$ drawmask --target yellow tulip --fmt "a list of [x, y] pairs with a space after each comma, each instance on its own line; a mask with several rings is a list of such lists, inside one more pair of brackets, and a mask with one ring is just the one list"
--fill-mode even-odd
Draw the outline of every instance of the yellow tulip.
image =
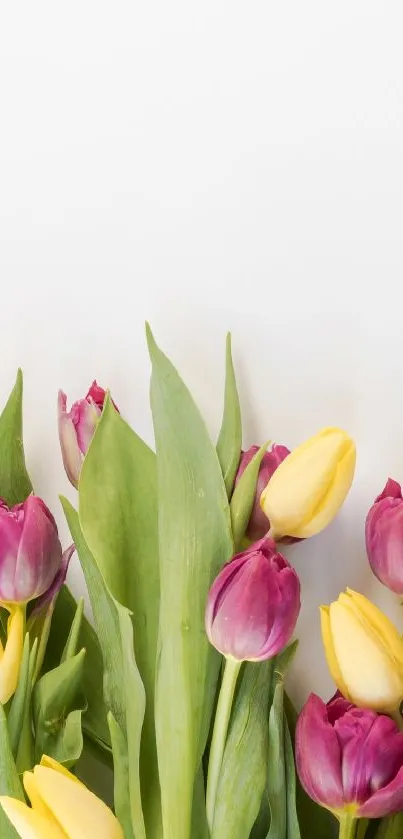
[[118, 821], [110, 809], [67, 770], [51, 758], [44, 756], [40, 765], [36, 766], [32, 772], [25, 772], [23, 778], [25, 790], [31, 802], [31, 808], [22, 802], [8, 796], [0, 796], [0, 803], [8, 818], [22, 839], [86, 839], [90, 837], [97, 839], [123, 839], [123, 831]]
[[394, 625], [382, 612], [363, 595], [347, 589], [346, 593], [340, 594], [338, 600], [327, 606], [321, 607], [321, 617], [322, 637], [328, 665], [332, 676], [341, 693], [359, 707], [369, 708], [389, 714], [395, 714], [403, 698], [403, 641]]
[[325, 428], [295, 449], [280, 463], [263, 492], [260, 501], [262, 509], [269, 520], [272, 531], [275, 537], [286, 536], [306, 538], [317, 534], [330, 523], [343, 503], [351, 486], [354, 474], [356, 455], [354, 442], [343, 430], [336, 428]]
[[8, 605], [4, 607], [10, 612], [7, 624], [7, 640], [4, 648], [0, 640], [0, 704], [6, 704], [14, 693], [17, 687], [24, 642], [24, 620], [25, 622], [24, 608], [19, 605]]

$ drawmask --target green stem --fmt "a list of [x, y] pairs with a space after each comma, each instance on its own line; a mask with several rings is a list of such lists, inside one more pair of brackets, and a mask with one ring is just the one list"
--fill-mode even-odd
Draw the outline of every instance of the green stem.
[[345, 813], [341, 815], [340, 821], [339, 834], [339, 839], [354, 839], [356, 834], [356, 825], [357, 819], [350, 813]]
[[234, 694], [241, 663], [229, 657], [226, 661], [223, 678], [219, 695], [217, 706], [210, 752], [207, 781], [206, 803], [207, 820], [211, 832], [212, 829], [216, 797], [219, 778]]

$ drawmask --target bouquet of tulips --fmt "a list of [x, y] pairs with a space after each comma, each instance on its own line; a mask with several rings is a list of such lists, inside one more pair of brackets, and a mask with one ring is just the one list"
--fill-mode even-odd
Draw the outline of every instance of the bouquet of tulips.
[[[77, 491], [75, 505], [60, 497], [73, 542], [63, 552], [54, 518], [44, 502], [35, 495], [25, 464], [22, 440], [22, 378], [20, 373], [0, 419], [0, 839], [243, 839], [392, 839], [403, 836], [403, 639], [388, 618], [361, 594], [348, 589], [321, 611], [322, 641], [337, 693], [327, 703], [313, 692], [299, 715], [286, 691], [285, 676], [298, 649], [294, 636], [300, 608], [300, 581], [284, 552], [287, 544], [316, 536], [334, 518], [350, 490], [355, 468], [355, 446], [347, 433], [327, 427], [292, 451], [268, 442], [243, 452], [240, 404], [228, 337], [223, 417], [218, 442], [212, 441], [189, 390], [146, 328], [151, 362], [151, 404], [155, 436], [155, 453], [129, 426], [111, 396], [94, 382], [86, 397], [67, 409], [67, 396], [60, 391], [58, 406], [60, 443], [66, 474]], [[403, 595], [403, 500], [400, 485], [390, 479], [367, 515], [366, 540], [369, 562], [378, 579], [398, 594]], [[84, 573], [90, 608], [86, 617], [82, 600], [76, 602], [65, 582], [69, 563], [75, 550]]]

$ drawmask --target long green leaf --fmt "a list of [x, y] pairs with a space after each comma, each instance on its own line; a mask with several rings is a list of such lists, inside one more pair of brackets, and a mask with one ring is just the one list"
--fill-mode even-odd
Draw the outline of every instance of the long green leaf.
[[23, 501], [32, 491], [32, 485], [25, 464], [22, 436], [22, 406], [23, 384], [22, 371], [18, 370], [16, 382], [5, 407], [0, 417], [0, 496], [4, 498], [10, 506]]
[[122, 418], [108, 398], [81, 472], [79, 487], [79, 515], [84, 537], [112, 595], [132, 612], [133, 618], [135, 657], [146, 692], [146, 712], [142, 736], [140, 763], [142, 796], [148, 839], [157, 838], [161, 832], [160, 796], [155, 735], [154, 712], [155, 668], [157, 644], [159, 601], [158, 527], [156, 456]]
[[231, 336], [229, 332], [226, 341], [226, 374], [223, 419], [217, 445], [217, 451], [228, 496], [231, 496], [232, 490], [240, 459], [242, 443], [242, 428], [241, 411], [232, 357], [231, 342]]
[[254, 500], [260, 465], [267, 448], [268, 443], [265, 443], [256, 453], [246, 468], [238, 482], [232, 497], [230, 506], [231, 520], [234, 543], [237, 549], [239, 548], [249, 522]]
[[[10, 745], [7, 721], [3, 707], [0, 704], [0, 794], [11, 796], [24, 802], [24, 796], [19, 779]], [[18, 839], [18, 835], [10, 823], [1, 807], [0, 808], [0, 833], [1, 839]]]
[[[82, 686], [88, 705], [86, 712], [83, 716], [83, 730], [94, 743], [102, 749], [110, 751], [110, 735], [107, 723], [107, 714], [103, 694], [103, 664], [102, 655], [98, 639], [95, 631], [87, 619], [83, 616], [77, 646], [86, 648], [86, 658]], [[77, 610], [77, 603], [67, 586], [63, 586], [57, 599], [52, 621], [52, 627], [47, 646], [43, 672], [56, 668], [61, 660]]]
[[211, 839], [244, 839], [249, 836], [259, 811], [266, 783], [268, 756], [268, 709], [272, 668], [272, 661], [262, 663], [247, 663], [244, 667], [231, 719], [230, 727], [225, 748], [217, 794]]
[[268, 839], [287, 839], [286, 783], [286, 776], [284, 750], [283, 705], [283, 680], [278, 680], [274, 691], [273, 702], [270, 712], [269, 721], [269, 758], [267, 782], [271, 819]]
[[159, 512], [159, 543], [161, 594], [155, 712], [164, 833], [164, 839], [189, 839], [190, 831], [194, 782], [206, 741], [220, 659], [208, 643], [204, 628], [204, 615], [208, 589], [215, 575], [233, 553], [227, 496], [217, 455], [198, 410], [189, 392], [170, 361], [159, 349], [148, 328], [148, 342], [152, 364], [151, 401], [157, 452]]
[[284, 714], [283, 726], [284, 724], [284, 743], [286, 790], [286, 806], [287, 828], [287, 839], [301, 839], [301, 835], [300, 830], [297, 812], [296, 799], [296, 778], [294, 756], [290, 732], [288, 726], [287, 720]]
[[132, 828], [135, 839], [145, 839], [145, 830], [141, 802], [139, 761], [141, 735], [145, 706], [145, 691], [135, 661], [133, 647], [133, 632], [130, 614], [110, 593], [94, 558], [86, 543], [81, 529], [78, 515], [67, 499], [62, 499], [62, 504], [84, 573], [89, 594], [104, 664], [104, 689], [106, 706], [113, 716], [122, 733], [121, 743], [126, 743], [127, 750], [128, 782]]
[[35, 734], [35, 752], [36, 762], [39, 762], [43, 754], [48, 754], [59, 762], [71, 767], [77, 762], [81, 754], [83, 746], [83, 741], [81, 725], [81, 715], [85, 707], [85, 700], [82, 691], [83, 674], [85, 665], [85, 648], [78, 653], [68, 658], [53, 670], [47, 672], [38, 681], [33, 692], [33, 710]]
[[130, 800], [129, 777], [129, 766], [127, 744], [123, 732], [110, 711], [108, 717], [108, 721], [111, 737], [114, 767], [114, 802], [115, 812], [118, 819], [123, 828], [125, 839], [130, 839], [133, 835], [131, 816]]

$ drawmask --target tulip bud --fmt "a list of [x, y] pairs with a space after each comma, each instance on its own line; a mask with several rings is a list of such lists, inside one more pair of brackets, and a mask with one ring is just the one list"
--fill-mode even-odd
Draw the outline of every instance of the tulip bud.
[[[266, 487], [273, 474], [279, 465], [290, 453], [289, 449], [285, 446], [274, 444], [271, 449], [263, 455], [258, 475], [254, 502], [246, 532], [246, 536], [253, 542], [263, 538], [270, 529], [270, 523], [260, 505], [260, 498], [263, 491]], [[259, 450], [259, 446], [251, 446], [247, 451], [242, 452], [237, 474], [235, 480], [235, 487], [240, 478], [248, 465]]]
[[225, 656], [229, 656], [239, 661], [259, 661], [273, 657], [282, 650], [291, 638], [300, 611], [300, 584], [296, 572], [282, 555], [276, 552], [276, 546], [272, 540], [264, 538], [226, 564], [212, 585], [209, 592], [205, 619], [206, 631], [211, 644]]
[[342, 695], [358, 706], [393, 714], [397, 711], [403, 698], [403, 641], [399, 633], [390, 620], [363, 595], [347, 589], [346, 593], [341, 593], [337, 601], [321, 608], [321, 618], [322, 636], [327, 662], [332, 676]]
[[9, 509], [3, 501], [0, 507], [0, 600], [4, 603], [25, 603], [44, 594], [51, 585], [62, 564], [62, 552], [55, 521], [49, 510], [41, 499], [32, 495], [27, 498], [25, 502]]
[[0, 704], [5, 705], [13, 695], [17, 687], [23, 650], [24, 636], [24, 608], [18, 605], [10, 605], [6, 607], [10, 614], [7, 623], [7, 634], [5, 646], [0, 642]]
[[389, 478], [384, 489], [376, 499], [367, 516], [365, 530], [366, 544], [368, 559], [372, 570], [381, 582], [391, 590], [399, 595], [403, 595], [403, 499], [400, 484]]
[[379, 818], [403, 809], [403, 734], [389, 717], [356, 707], [342, 698], [336, 698], [326, 705], [317, 695], [311, 694], [298, 719], [296, 731], [296, 766], [302, 785], [311, 798], [340, 817], [346, 811], [352, 813], [355, 818]]
[[[67, 412], [67, 396], [63, 391], [59, 391], [58, 400], [58, 418], [59, 436], [64, 467], [67, 475], [72, 484], [77, 488], [83, 460], [93, 437], [98, 422], [101, 415], [106, 395], [106, 391], [98, 385], [94, 380], [85, 398], [77, 401], [73, 404], [69, 412]], [[116, 410], [117, 406], [113, 403]]]
[[306, 538], [317, 534], [330, 523], [343, 503], [352, 483], [354, 472], [356, 455], [354, 443], [345, 432], [337, 428], [326, 428], [292, 451], [277, 468], [261, 496], [261, 506], [270, 523], [276, 538], [284, 535], [301, 538]]

